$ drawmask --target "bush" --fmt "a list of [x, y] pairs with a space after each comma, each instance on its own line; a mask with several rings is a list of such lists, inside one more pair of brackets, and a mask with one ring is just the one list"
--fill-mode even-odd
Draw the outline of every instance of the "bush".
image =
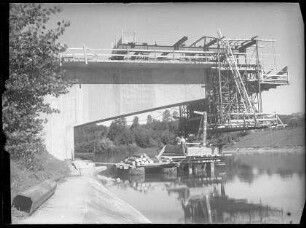
[[109, 139], [105, 137], [104, 137], [98, 141], [98, 143], [96, 153], [103, 153], [104, 151], [111, 150], [115, 148], [114, 143]]

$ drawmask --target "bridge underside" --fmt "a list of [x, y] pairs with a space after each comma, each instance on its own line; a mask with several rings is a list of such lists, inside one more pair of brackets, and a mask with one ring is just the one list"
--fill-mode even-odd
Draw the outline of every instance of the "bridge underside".
[[205, 84], [207, 81], [207, 76], [210, 65], [206, 64], [198, 64], [167, 63], [160, 64], [158, 63], [128, 63], [120, 62], [122, 63], [112, 62], [89, 62], [87, 65], [82, 62], [74, 63], [76, 62], [70, 62], [63, 64], [63, 67], [66, 71], [66, 79], [78, 80], [78, 83], [83, 84]]
[[162, 107], [173, 106], [173, 104], [197, 100], [205, 98], [205, 88], [200, 84], [197, 85], [193, 84], [186, 85], [180, 84], [75, 84], [70, 90], [70, 92], [57, 98], [49, 97], [45, 101], [51, 103], [52, 107], [59, 109], [60, 113], [47, 116], [48, 122], [45, 126], [45, 140], [48, 151], [55, 156], [61, 159], [71, 158], [74, 153], [74, 127], [91, 122], [99, 121], [117, 116], [140, 112], [147, 110], [157, 109]]

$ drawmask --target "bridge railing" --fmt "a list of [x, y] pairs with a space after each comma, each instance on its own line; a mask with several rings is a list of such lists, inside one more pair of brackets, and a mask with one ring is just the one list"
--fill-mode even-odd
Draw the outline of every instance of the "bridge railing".
[[[138, 49], [132, 48], [110, 49], [92, 49], [85, 46], [82, 48], [68, 48], [66, 52], [60, 54], [60, 64], [71, 62], [83, 62], [87, 64], [90, 62], [115, 62], [138, 63], [151, 63], [194, 64], [201, 64], [208, 65], [212, 68], [223, 70], [229, 70], [224, 62], [220, 68], [218, 61], [218, 52], [216, 51], [177, 50], [161, 49]], [[233, 54], [237, 61], [237, 66], [239, 71], [251, 71], [256, 72], [259, 68], [257, 63], [254, 63], [254, 56], [244, 53], [234, 52]], [[266, 74], [262, 71], [261, 82], [265, 83], [282, 84], [288, 84], [288, 72], [284, 72], [281, 74]], [[269, 56], [272, 54], [266, 53], [261, 53], [261, 56]], [[258, 80], [258, 78], [253, 78], [254, 82]], [[252, 81], [251, 77], [248, 81]]]
[[61, 53], [60, 58], [62, 63], [65, 62], [86, 62], [84, 63], [93, 62], [145, 62], [171, 63], [175, 62], [198, 63], [211, 64], [216, 62], [216, 52], [200, 51], [181, 51], [173, 50], [175, 51], [163, 50], [134, 49], [95, 49], [73, 48], [69, 48], [65, 53]]
[[[218, 60], [218, 53], [215, 51], [197, 51], [175, 50], [168, 50], [135, 49], [131, 48], [127, 49], [101, 49], [79, 48], [70, 48], [65, 52], [60, 54], [60, 58], [62, 63], [67, 62], [86, 62], [84, 63], [93, 62], [145, 62], [168, 63], [185, 63], [212, 64], [217, 66]], [[250, 64], [250, 62], [254, 57], [250, 58], [241, 53], [234, 53], [235, 57], [237, 58], [242, 55], [244, 64], [240, 64], [241, 66], [254, 68], [256, 64]]]
[[219, 127], [234, 128], [243, 128], [262, 127], [276, 127], [280, 126], [284, 127], [285, 126], [282, 122], [277, 114], [257, 113], [229, 113], [225, 115], [226, 121]]

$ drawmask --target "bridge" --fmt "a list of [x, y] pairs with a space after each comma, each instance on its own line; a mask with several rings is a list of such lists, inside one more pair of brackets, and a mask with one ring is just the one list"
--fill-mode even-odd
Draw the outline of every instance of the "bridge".
[[121, 39], [117, 41], [112, 49], [92, 49], [85, 46], [78, 48], [70, 48], [60, 55], [60, 64], [65, 71], [65, 78], [74, 80], [75, 84], [70, 88], [69, 93], [56, 98], [52, 97], [46, 97], [46, 101], [51, 103], [52, 107], [60, 109], [60, 113], [47, 116], [48, 122], [44, 127], [44, 133], [46, 145], [49, 152], [60, 159], [73, 158], [74, 154], [74, 128], [88, 124], [93, 124], [125, 116], [133, 115], [174, 106], [180, 106], [180, 120], [185, 120], [181, 128], [184, 133], [189, 132], [201, 123], [202, 119], [195, 111], [206, 111], [210, 130], [234, 130], [276, 126], [281, 122], [277, 116], [264, 113], [262, 109], [261, 92], [289, 83], [287, 66], [278, 72], [273, 66], [273, 60], [276, 54], [269, 50], [265, 52], [265, 47], [273, 46], [274, 40], [266, 40], [255, 37], [248, 39], [227, 39], [219, 32], [217, 37], [204, 36], [187, 46], [188, 37], [183, 37], [173, 45], [141, 44], [136, 43], [135, 38], [122, 35]]

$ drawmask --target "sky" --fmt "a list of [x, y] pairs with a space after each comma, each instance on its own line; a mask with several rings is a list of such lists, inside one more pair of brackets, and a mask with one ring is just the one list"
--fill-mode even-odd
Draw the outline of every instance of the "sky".
[[290, 85], [278, 87], [262, 94], [263, 100], [263, 112], [268, 113], [290, 114], [297, 112], [305, 112], [304, 101], [305, 94], [304, 45], [304, 25], [299, 5], [295, 3], [161, 3], [147, 4], [142, 3], [124, 4], [120, 3], [114, 4], [108, 3], [100, 4], [56, 4], [62, 7], [62, 12], [54, 16], [50, 22], [51, 25], [63, 19], [70, 21], [71, 25], [59, 40], [71, 47], [79, 47], [83, 44], [91, 48], [97, 48], [108, 49], [115, 40], [115, 36], [119, 37], [122, 31], [129, 32], [136, 32], [138, 43], [155, 43], [168, 45], [174, 43], [184, 36], [188, 36], [187, 45], [204, 35], [217, 36], [217, 29], [221, 30], [223, 35], [229, 38], [250, 38], [254, 36], [265, 39], [276, 39], [275, 50], [278, 55], [276, 61], [279, 69], [288, 65], [290, 76]]

